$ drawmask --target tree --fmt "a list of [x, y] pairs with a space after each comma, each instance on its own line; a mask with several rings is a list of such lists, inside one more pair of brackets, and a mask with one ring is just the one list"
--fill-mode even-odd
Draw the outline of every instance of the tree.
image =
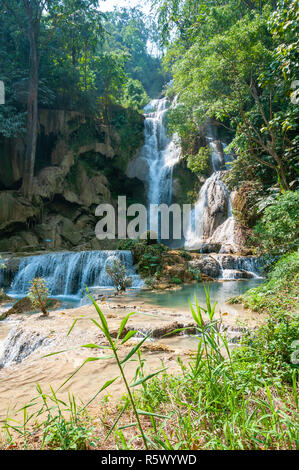
[[129, 107], [138, 110], [142, 110], [143, 107], [149, 102], [149, 98], [143, 87], [142, 83], [138, 80], [134, 80], [129, 78], [124, 87], [122, 103], [125, 107]]
[[[91, 14], [90, 8], [94, 7], [93, 13], [96, 14], [95, 8], [99, 5], [97, 0], [67, 0], [63, 1], [55, 0], [2, 0], [2, 11], [7, 16], [11, 15], [14, 19], [18, 27], [26, 36], [29, 46], [28, 60], [29, 64], [28, 79], [27, 108], [26, 145], [24, 171], [22, 189], [24, 196], [30, 200], [32, 199], [34, 170], [35, 163], [38, 129], [38, 109], [39, 75], [41, 58], [49, 41], [53, 36], [57, 27], [63, 23], [71, 14], [79, 10], [83, 10], [76, 16], [82, 17], [84, 9]], [[85, 38], [83, 42], [86, 45], [87, 38], [90, 33], [90, 27], [88, 28], [83, 28], [83, 34]], [[77, 22], [77, 28], [82, 28], [82, 22]]]
[[[239, 159], [245, 154], [247, 159], [257, 162], [260, 166], [269, 168], [283, 190], [289, 189], [290, 181], [293, 170], [287, 157], [291, 129], [280, 124], [280, 112], [286, 115], [290, 100], [282, 95], [280, 87], [272, 74], [271, 79], [266, 79], [272, 66], [274, 43], [268, 28], [269, 7], [257, 11], [254, 1], [252, 11], [236, 7], [236, 2], [228, 1], [216, 7], [205, 8], [201, 13], [200, 18], [205, 17], [205, 22], [197, 20], [189, 32], [192, 33], [192, 42], [182, 47], [177, 39], [169, 51], [167, 61], [174, 75], [174, 88], [185, 111], [178, 107], [172, 114], [188, 114], [189, 127], [196, 130], [210, 118], [227, 128], [234, 137], [231, 147]], [[186, 121], [177, 129], [188, 127]], [[236, 20], [236, 12], [240, 18]]]
[[187, 158], [187, 167], [193, 172], [199, 175], [202, 174], [207, 174], [209, 169], [209, 164], [211, 156], [211, 153], [209, 147], [201, 147], [196, 155], [188, 155]]
[[299, 192], [286, 191], [286, 192], [278, 196], [274, 203], [265, 208], [262, 218], [255, 227], [255, 234], [257, 242], [262, 245], [262, 248], [267, 251], [276, 252], [285, 252], [290, 251], [298, 247], [299, 219], [298, 211], [299, 201]]
[[29, 44], [29, 73], [28, 88], [27, 111], [27, 128], [26, 141], [25, 168], [23, 180], [23, 194], [30, 200], [32, 196], [34, 169], [38, 127], [38, 87], [40, 55], [39, 46], [40, 26], [43, 12], [48, 7], [48, 1], [44, 0], [22, 0], [20, 3], [15, 0], [3, 0], [4, 8], [8, 14], [12, 14], [18, 25], [26, 34]]
[[[161, 91], [167, 77], [167, 74], [161, 69], [161, 59], [157, 56], [159, 52], [159, 46], [157, 38], [157, 29], [156, 25], [152, 19], [144, 16], [144, 13], [139, 8], [123, 8], [107, 13], [106, 25], [107, 33], [106, 40], [103, 46], [103, 51], [119, 53], [122, 51], [126, 56], [125, 67], [125, 71], [128, 76], [134, 80], [141, 82], [148, 95], [152, 97], [156, 98]], [[153, 47], [156, 55], [149, 53], [149, 44]]]

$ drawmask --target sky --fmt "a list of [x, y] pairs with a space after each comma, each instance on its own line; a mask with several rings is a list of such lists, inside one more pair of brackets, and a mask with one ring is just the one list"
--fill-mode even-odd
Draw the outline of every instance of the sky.
[[137, 6], [141, 8], [145, 13], [149, 13], [150, 9], [150, 2], [146, 0], [141, 1], [139, 0], [100, 0], [100, 7], [102, 11], [110, 11], [114, 9], [114, 7], [133, 7]]

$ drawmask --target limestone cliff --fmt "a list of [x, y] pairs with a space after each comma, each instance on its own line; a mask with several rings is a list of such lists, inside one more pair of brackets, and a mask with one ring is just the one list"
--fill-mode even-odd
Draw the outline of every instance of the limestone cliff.
[[130, 201], [144, 202], [144, 186], [139, 180], [129, 180], [125, 174], [125, 170], [130, 159], [134, 158], [143, 141], [143, 117], [136, 112], [113, 105], [111, 112], [111, 122], [106, 126], [102, 120], [73, 111], [41, 109], [39, 115], [39, 131], [34, 182], [34, 195], [32, 204], [25, 200], [19, 192], [22, 182], [24, 155], [24, 144], [21, 138], [15, 139], [0, 139], [0, 251], [24, 251], [74, 249], [97, 249], [114, 248], [111, 243], [99, 242], [95, 237], [94, 231], [96, 220], [94, 214], [96, 206], [102, 202], [114, 204], [117, 195], [126, 195]]

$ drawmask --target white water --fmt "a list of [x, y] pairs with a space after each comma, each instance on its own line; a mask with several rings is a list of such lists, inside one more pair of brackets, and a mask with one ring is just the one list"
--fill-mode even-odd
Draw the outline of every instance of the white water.
[[170, 204], [172, 199], [172, 179], [173, 169], [175, 165], [179, 160], [181, 151], [179, 145], [175, 136], [168, 138], [165, 119], [169, 104], [166, 98], [152, 100], [144, 109], [145, 124], [144, 137], [144, 144], [137, 158], [128, 165], [128, 177], [136, 177], [145, 182], [147, 195], [147, 201], [148, 207], [152, 204], [162, 204], [160, 203]]
[[220, 266], [220, 274], [219, 278], [223, 280], [248, 279], [262, 279], [263, 262], [261, 258], [252, 256], [248, 256], [244, 257], [240, 256], [230, 256], [218, 254], [212, 254], [213, 258], [216, 259]]
[[235, 222], [232, 214], [231, 196], [227, 187], [223, 180], [223, 175], [228, 168], [228, 164], [231, 160], [231, 156], [225, 157], [223, 149], [226, 145], [214, 139], [213, 135], [212, 128], [208, 125], [206, 138], [211, 151], [211, 157], [212, 175], [206, 180], [199, 193], [198, 199], [191, 213], [188, 230], [186, 235], [185, 244], [185, 249], [200, 249], [204, 243], [221, 243], [223, 246], [228, 245], [235, 248], [234, 237]]
[[0, 367], [6, 367], [12, 364], [21, 362], [30, 355], [36, 350], [42, 346], [48, 345], [52, 340], [52, 339], [36, 331], [27, 331], [17, 326], [10, 331], [7, 337], [0, 346]]
[[17, 273], [14, 279], [10, 290], [8, 294], [14, 297], [22, 297], [27, 295], [31, 280], [36, 277], [41, 277], [45, 279], [50, 295], [57, 297], [61, 296], [66, 297], [81, 297], [85, 290], [85, 286], [92, 287], [112, 287], [113, 285], [105, 270], [107, 264], [111, 264], [115, 258], [121, 259], [126, 268], [127, 275], [132, 278], [132, 288], [139, 288], [143, 283], [141, 279], [137, 274], [133, 265], [132, 255], [130, 251], [108, 251], [65, 252], [26, 257], [22, 259]]

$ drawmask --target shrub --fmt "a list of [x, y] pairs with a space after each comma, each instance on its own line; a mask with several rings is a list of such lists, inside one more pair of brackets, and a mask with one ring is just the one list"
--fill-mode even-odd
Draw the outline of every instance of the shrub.
[[44, 316], [48, 316], [49, 314], [46, 307], [47, 306], [48, 294], [48, 289], [46, 285], [46, 281], [42, 278], [34, 278], [31, 282], [30, 288], [28, 294], [33, 306], [37, 308], [40, 308]]
[[171, 278], [170, 282], [174, 284], [178, 284], [176, 285], [182, 284], [182, 280], [179, 278], [174, 276], [174, 277]]
[[274, 266], [267, 281], [255, 288], [248, 291], [240, 298], [246, 308], [250, 308], [255, 311], [266, 312], [273, 314], [281, 312], [296, 311], [296, 305], [298, 305], [298, 277], [299, 255], [299, 250], [296, 252], [283, 256]]
[[115, 258], [112, 263], [113, 264], [107, 264], [105, 268], [105, 270], [107, 274], [110, 278], [113, 283], [113, 284], [118, 292], [125, 291], [127, 287], [131, 286], [132, 284], [132, 278], [126, 275], [126, 269], [124, 265], [120, 259]]
[[299, 192], [287, 191], [277, 197], [275, 203], [265, 208], [264, 213], [261, 219], [256, 225], [254, 231], [257, 239], [261, 244], [262, 249], [266, 251], [287, 252], [293, 249], [298, 245], [299, 223], [299, 214], [298, 210], [299, 204]]

